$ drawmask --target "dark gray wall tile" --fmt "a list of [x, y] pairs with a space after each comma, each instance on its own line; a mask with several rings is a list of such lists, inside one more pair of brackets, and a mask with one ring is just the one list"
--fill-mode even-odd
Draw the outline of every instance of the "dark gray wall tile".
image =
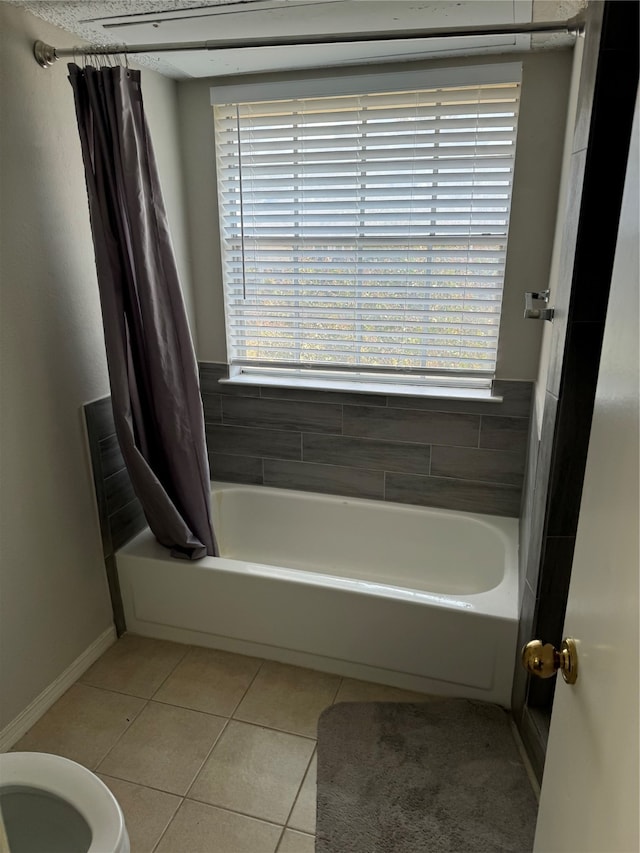
[[[495, 414], [499, 416], [512, 416], [529, 418], [531, 411], [534, 386], [532, 382], [505, 380], [496, 380], [494, 383], [494, 393], [503, 398], [502, 403], [498, 404], [498, 409]], [[491, 410], [483, 413], [490, 415], [494, 414]]]
[[124, 468], [105, 479], [105, 493], [107, 510], [107, 514], [110, 516], [123, 507], [130, 503], [136, 497], [127, 470]]
[[434, 476], [450, 477], [487, 482], [522, 486], [524, 467], [524, 456], [520, 453], [513, 453], [494, 450], [439, 446], [434, 445], [432, 448], [430, 473]]
[[214, 394], [204, 393], [201, 395], [203, 403], [203, 408], [205, 423], [212, 423], [217, 424], [222, 422], [222, 399], [220, 394]]
[[115, 434], [99, 441], [98, 447], [100, 458], [100, 469], [103, 479], [109, 477], [124, 467], [124, 463], [117, 437]]
[[209, 460], [211, 479], [217, 480], [259, 485], [263, 484], [263, 462], [261, 458], [222, 454], [209, 452], [208, 456]]
[[577, 528], [598, 372], [604, 327], [604, 322], [592, 323], [573, 323], [569, 325], [564, 361], [562, 395], [558, 403], [557, 417], [555, 427], [555, 445], [549, 485], [549, 497], [546, 524], [546, 534], [552, 536], [570, 536], [575, 534]]
[[488, 484], [461, 480], [405, 474], [385, 473], [385, 500], [451, 509], [512, 517], [518, 517], [520, 506], [520, 488], [506, 485]]
[[228, 397], [223, 400], [223, 423], [255, 427], [334, 433], [340, 433], [342, 421], [342, 406], [335, 404], [312, 403], [293, 401]]
[[303, 461], [340, 465], [377, 470], [397, 471], [428, 474], [430, 469], [430, 449], [428, 445], [384, 441], [377, 439], [344, 437], [305, 433], [303, 437]]
[[417, 409], [429, 411], [436, 411], [504, 416], [529, 416], [533, 386], [531, 382], [507, 380], [496, 380], [493, 387], [495, 395], [504, 397], [500, 403], [471, 400], [448, 400], [443, 398], [419, 396], [388, 396], [387, 401], [389, 407]]
[[84, 409], [88, 432], [90, 436], [98, 442], [102, 439], [107, 437], [115, 432], [115, 426], [110, 396], [84, 405]]
[[206, 436], [210, 452], [258, 457], [265, 457], [300, 460], [302, 440], [299, 432], [280, 430], [261, 429], [224, 425], [220, 426], [206, 425]]
[[567, 537], [549, 537], [545, 539], [541, 573], [538, 592], [538, 601], [544, 603], [537, 613], [537, 629], [543, 642], [551, 642], [557, 647], [561, 641], [575, 547], [575, 536]]
[[500, 417], [482, 416], [482, 423], [480, 433], [480, 448], [509, 451], [517, 453], [526, 454], [528, 431], [528, 419], [524, 418]]
[[229, 396], [256, 397], [260, 395], [260, 390], [259, 386], [229, 384], [223, 383], [219, 383], [219, 380], [228, 378], [228, 369], [227, 365], [201, 362], [199, 365], [200, 387], [203, 394], [217, 394]]
[[557, 407], [558, 402], [554, 395], [546, 391], [541, 431], [532, 500], [530, 533], [528, 545], [526, 571], [526, 580], [533, 590], [537, 589], [539, 570], [541, 559], [544, 527], [555, 430]]
[[121, 636], [126, 630], [126, 624], [116, 564], [115, 558], [112, 554], [111, 556], [105, 556], [105, 566], [115, 625], [118, 636]]
[[527, 569], [528, 557], [532, 533], [533, 516], [536, 476], [539, 446], [538, 431], [538, 423], [536, 415], [536, 404], [534, 399], [532, 406], [532, 411], [529, 426], [528, 444], [527, 453], [519, 529], [519, 577], [520, 589], [522, 589]]
[[427, 412], [414, 410], [393, 408], [382, 409], [370, 407], [344, 406], [343, 434], [348, 435], [391, 440], [415, 442], [423, 444], [448, 444], [462, 446], [477, 446], [480, 417], [475, 415], [438, 412]]
[[387, 396], [382, 395], [336, 391], [329, 391], [313, 389], [295, 388], [281, 388], [269, 386], [261, 386], [260, 393], [262, 397], [311, 402], [316, 402], [378, 406], [387, 406]]
[[356, 497], [383, 499], [384, 489], [384, 474], [380, 471], [373, 471], [330, 465], [301, 462], [286, 462], [278, 460], [264, 460], [264, 485]]
[[109, 517], [113, 547], [114, 552], [124, 545], [134, 536], [147, 526], [147, 522], [138, 499], [135, 499]]

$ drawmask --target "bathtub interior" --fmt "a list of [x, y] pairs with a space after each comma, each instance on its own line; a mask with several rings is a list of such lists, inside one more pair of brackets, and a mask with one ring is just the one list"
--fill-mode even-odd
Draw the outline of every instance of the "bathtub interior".
[[261, 487], [253, 489], [225, 484], [214, 484], [212, 491], [212, 516], [222, 557], [243, 561], [319, 573], [447, 595], [470, 595], [494, 589], [503, 581], [513, 550], [514, 520], [365, 500], [359, 500]]

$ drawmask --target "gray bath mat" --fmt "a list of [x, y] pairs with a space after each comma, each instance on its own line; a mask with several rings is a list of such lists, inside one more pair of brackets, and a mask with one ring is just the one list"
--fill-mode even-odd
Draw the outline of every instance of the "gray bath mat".
[[532, 850], [537, 808], [535, 796], [510, 730], [507, 714], [496, 705], [448, 698], [418, 704], [398, 703], [344, 703], [331, 706], [321, 714], [318, 729], [318, 773], [316, 853], [489, 853], [521, 853]]

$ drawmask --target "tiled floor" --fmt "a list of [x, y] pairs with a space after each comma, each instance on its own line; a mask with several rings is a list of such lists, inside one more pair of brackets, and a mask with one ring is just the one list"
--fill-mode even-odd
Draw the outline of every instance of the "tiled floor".
[[124, 811], [134, 853], [313, 853], [315, 825], [316, 723], [321, 710], [337, 701], [414, 701], [426, 698], [417, 694], [254, 658], [127, 635], [107, 651], [12, 749], [42, 751], [66, 756], [95, 771], [112, 790]]

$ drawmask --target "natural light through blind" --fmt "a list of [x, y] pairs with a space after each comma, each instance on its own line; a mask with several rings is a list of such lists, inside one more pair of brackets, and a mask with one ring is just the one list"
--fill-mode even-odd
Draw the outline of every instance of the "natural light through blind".
[[231, 364], [284, 366], [417, 373], [491, 374], [495, 368], [514, 164], [519, 87], [516, 82], [407, 91], [214, 105], [228, 346]]

